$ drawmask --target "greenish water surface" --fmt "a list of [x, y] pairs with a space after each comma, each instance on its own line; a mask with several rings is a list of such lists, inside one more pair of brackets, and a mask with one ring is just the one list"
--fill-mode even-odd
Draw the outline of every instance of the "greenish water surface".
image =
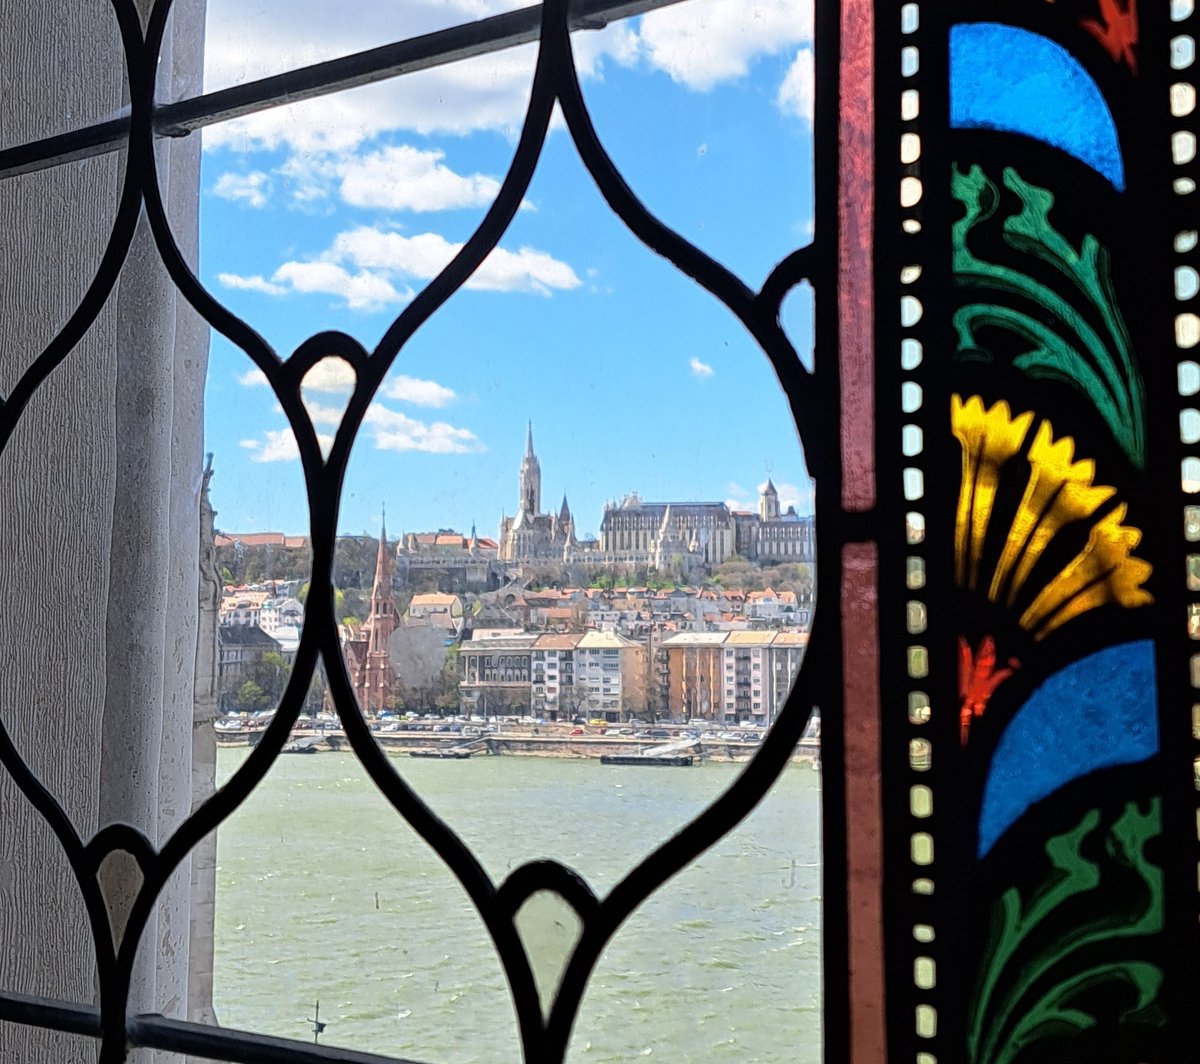
[[[441, 1064], [515, 1064], [522, 1058], [508, 988], [484, 927], [452, 874], [383, 799], [351, 755], [282, 756], [258, 790], [219, 831], [215, 1003], [223, 1025], [307, 1039], [315, 999], [329, 1025], [321, 1042]], [[812, 1064], [820, 1061], [819, 774], [795, 764], [744, 824], [657, 891], [623, 926], [601, 959], [582, 1004], [569, 1059], [577, 1064], [641, 1059]], [[493, 757], [464, 762], [406, 759], [395, 762], [415, 789], [463, 836], [496, 881], [525, 860], [552, 856], [577, 869], [602, 896], [643, 856], [730, 785], [743, 766], [711, 763], [689, 769], [600, 766], [596, 761]], [[222, 781], [244, 761], [246, 750], [221, 748], [218, 765]]]

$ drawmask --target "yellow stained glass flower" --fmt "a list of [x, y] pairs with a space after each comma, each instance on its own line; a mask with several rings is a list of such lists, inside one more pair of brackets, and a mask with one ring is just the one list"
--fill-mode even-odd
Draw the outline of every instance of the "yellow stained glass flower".
[[981, 398], [952, 396], [952, 428], [963, 450], [962, 477], [956, 522], [956, 575], [960, 585], [972, 591], [985, 586], [989, 600], [1013, 605], [1043, 552], [1062, 528], [1092, 521], [1086, 545], [1039, 591], [1017, 622], [1039, 640], [1077, 616], [1111, 601], [1128, 609], [1147, 604], [1153, 599], [1141, 586], [1149, 576], [1152, 566], [1132, 554], [1142, 536], [1138, 529], [1122, 524], [1128, 508], [1122, 503], [1097, 520], [1094, 515], [1117, 494], [1112, 487], [1094, 484], [1095, 464], [1091, 459], [1075, 459], [1075, 442], [1069, 435], [1056, 440], [1049, 420], [1042, 420], [1025, 455], [1030, 469], [1024, 492], [1008, 523], [999, 557], [991, 574], [980, 574], [985, 537], [992, 522], [1001, 519], [995, 508], [1001, 468], [1022, 452], [1034, 416], [1030, 411], [1014, 417], [1007, 403], [999, 402], [986, 409]]

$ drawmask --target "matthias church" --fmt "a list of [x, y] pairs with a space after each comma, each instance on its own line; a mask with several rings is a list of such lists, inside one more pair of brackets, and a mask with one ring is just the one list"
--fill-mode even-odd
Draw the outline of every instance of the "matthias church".
[[561, 563], [595, 567], [628, 566], [695, 575], [720, 564], [736, 554], [750, 561], [812, 561], [814, 557], [814, 525], [811, 516], [798, 516], [793, 507], [781, 514], [777, 489], [770, 480], [761, 488], [758, 513], [730, 509], [724, 502], [645, 502], [634, 492], [605, 506], [598, 541], [579, 541], [566, 496], [557, 513], [541, 511], [541, 468], [534, 449], [530, 423], [518, 477], [518, 507], [515, 516], [502, 516], [498, 541], [498, 560], [511, 564]]

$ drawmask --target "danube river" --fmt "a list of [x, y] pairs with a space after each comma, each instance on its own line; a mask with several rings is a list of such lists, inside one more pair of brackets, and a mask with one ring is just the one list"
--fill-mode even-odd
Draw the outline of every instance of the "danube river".
[[[453, 876], [385, 802], [349, 754], [283, 755], [255, 794], [219, 831], [215, 1003], [223, 1025], [309, 1039], [315, 1000], [328, 1025], [321, 1042], [441, 1064], [518, 1064], [520, 1051], [506, 984], [484, 928]], [[819, 773], [792, 764], [748, 821], [652, 896], [619, 931], [596, 970], [582, 1005], [569, 1059], [576, 1064], [642, 1059], [750, 1064], [816, 1064], [820, 1060]], [[408, 780], [465, 839], [495, 879], [532, 857], [555, 857], [577, 869], [601, 895], [641, 856], [728, 786], [743, 766], [711, 763], [691, 768], [601, 767], [596, 761], [479, 756], [469, 761], [396, 760]], [[219, 775], [224, 780], [247, 756], [241, 747], [219, 750]]]

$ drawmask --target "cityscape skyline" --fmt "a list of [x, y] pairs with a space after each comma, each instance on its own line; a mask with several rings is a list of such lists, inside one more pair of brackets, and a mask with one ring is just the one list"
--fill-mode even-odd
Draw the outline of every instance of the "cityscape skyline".
[[[569, 484], [558, 493], [550, 486], [543, 491], [542, 510], [547, 513], [557, 512], [563, 500], [568, 502], [576, 525], [576, 539], [587, 541], [599, 539], [604, 512], [633, 498], [646, 505], [686, 503], [724, 504], [732, 512], [757, 512], [762, 490], [768, 483], [777, 491], [781, 513], [791, 510], [803, 517], [813, 516], [814, 483], [805, 477], [797, 484], [768, 471], [763, 478], [749, 483], [727, 482], [721, 490], [688, 496], [667, 489], [660, 494], [649, 493], [634, 485], [605, 492], [592, 476], [584, 481], [592, 489], [578, 493], [578, 497], [599, 501], [592, 513], [575, 503], [576, 494]], [[475, 516], [462, 517], [468, 511], [488, 512], [488, 508], [464, 503], [458, 510], [430, 523], [404, 521], [405, 510], [411, 514], [418, 511], [412, 507], [405, 508], [393, 493], [381, 493], [373, 513], [374, 524], [358, 528], [348, 527], [344, 517], [339, 523], [339, 535], [362, 535], [377, 537], [386, 514], [389, 539], [396, 540], [409, 533], [444, 531], [460, 532], [468, 537], [475, 528], [479, 536], [497, 540], [501, 537], [505, 522], [520, 509], [517, 462], [515, 457], [512, 462], [512, 483], [506, 495], [504, 485], [497, 485], [496, 492], [500, 498], [499, 513], [485, 520]], [[212, 492], [217, 513], [216, 527], [224, 535], [244, 533], [279, 532], [289, 536], [307, 536], [309, 527], [237, 527], [222, 518], [220, 496], [214, 476]], [[220, 467], [218, 455], [214, 460], [214, 471], [219, 477]], [[658, 477], [658, 482], [669, 484], [670, 477]], [[372, 514], [367, 500], [367, 514]]]

